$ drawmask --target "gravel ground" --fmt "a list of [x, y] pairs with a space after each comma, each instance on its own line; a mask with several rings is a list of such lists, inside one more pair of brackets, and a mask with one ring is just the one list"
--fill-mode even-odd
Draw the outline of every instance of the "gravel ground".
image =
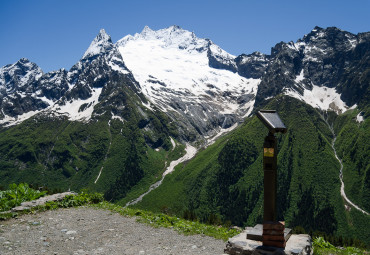
[[75, 208], [61, 209], [39, 213], [32, 215], [23, 215], [18, 218], [0, 222], [0, 254], [108, 254], [147, 255], [172, 254], [176, 255], [187, 254], [208, 254], [213, 255], [222, 254], [225, 247], [224, 241], [204, 236], [186, 236], [179, 234], [173, 230], [164, 228], [154, 228], [144, 224], [136, 222], [134, 218], [128, 218], [106, 210], [83, 207]]

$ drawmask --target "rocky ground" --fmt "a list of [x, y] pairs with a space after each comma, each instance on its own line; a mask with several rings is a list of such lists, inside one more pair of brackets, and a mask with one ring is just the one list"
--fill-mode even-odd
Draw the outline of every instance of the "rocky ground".
[[179, 234], [173, 230], [164, 228], [155, 228], [138, 222], [133, 218], [128, 218], [109, 211], [84, 207], [61, 209], [39, 213], [32, 215], [23, 215], [18, 218], [0, 222], [0, 255], [11, 254], [123, 254], [131, 255], [144, 254], [158, 255], [167, 254], [208, 254], [213, 255], [222, 254], [225, 247], [224, 241], [204, 236], [186, 236]]

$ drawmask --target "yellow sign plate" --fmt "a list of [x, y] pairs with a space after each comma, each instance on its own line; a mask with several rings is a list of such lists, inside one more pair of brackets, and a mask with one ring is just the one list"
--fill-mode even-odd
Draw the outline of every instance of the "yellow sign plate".
[[264, 157], [274, 157], [274, 148], [264, 148]]

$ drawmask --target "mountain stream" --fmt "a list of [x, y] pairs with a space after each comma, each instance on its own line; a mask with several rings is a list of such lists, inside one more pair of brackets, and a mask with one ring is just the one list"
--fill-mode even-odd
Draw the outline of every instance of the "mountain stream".
[[[174, 161], [172, 161], [166, 170], [163, 174], [161, 180], [157, 182], [150, 186], [148, 191], [138, 197], [138, 198], [131, 201], [126, 204], [125, 207], [136, 204], [142, 200], [144, 196], [151, 192], [153, 190], [159, 187], [162, 183], [166, 175], [173, 172], [175, 167], [181, 163], [190, 159], [196, 155], [197, 149], [189, 144], [186, 144], [186, 154], [182, 157]], [[173, 142], [172, 138], [171, 140], [171, 144]]]
[[333, 140], [331, 146], [334, 152], [336, 158], [340, 164], [339, 179], [340, 177], [341, 185], [341, 190], [340, 188], [341, 195], [346, 202], [350, 205], [364, 214], [369, 215], [369, 213], [365, 211], [348, 199], [348, 198], [345, 193], [344, 187], [343, 176], [343, 165], [342, 161], [338, 156], [335, 147], [335, 143], [337, 138], [334, 131], [333, 127], [328, 122], [325, 118], [323, 118], [330, 130], [333, 135]]

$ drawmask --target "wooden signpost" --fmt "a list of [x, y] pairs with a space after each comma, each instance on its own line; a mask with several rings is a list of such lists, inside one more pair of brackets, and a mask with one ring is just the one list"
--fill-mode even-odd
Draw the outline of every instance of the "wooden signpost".
[[263, 148], [263, 159], [264, 181], [264, 218], [262, 236], [262, 241], [264, 246], [270, 246], [282, 248], [285, 248], [286, 242], [290, 235], [290, 230], [285, 229], [285, 223], [277, 221], [277, 142], [274, 134], [279, 132], [286, 133], [287, 129], [283, 123], [275, 110], [262, 110], [257, 112], [257, 116], [269, 130], [268, 134], [265, 138]]

